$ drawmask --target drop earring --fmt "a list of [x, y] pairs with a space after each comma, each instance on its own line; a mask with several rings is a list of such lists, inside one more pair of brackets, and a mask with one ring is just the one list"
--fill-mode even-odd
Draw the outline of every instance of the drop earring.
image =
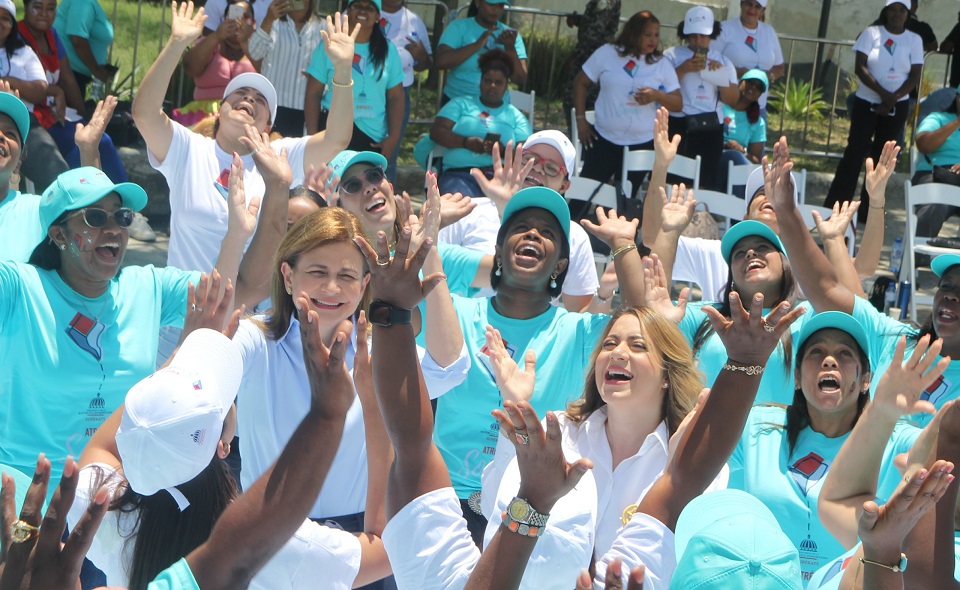
[[556, 279], [558, 275], [558, 273], [554, 273], [551, 277], [550, 286], [551, 289], [555, 289], [557, 286]]
[[502, 276], [502, 266], [499, 260], [497, 262], [497, 267], [494, 274], [498, 277]]

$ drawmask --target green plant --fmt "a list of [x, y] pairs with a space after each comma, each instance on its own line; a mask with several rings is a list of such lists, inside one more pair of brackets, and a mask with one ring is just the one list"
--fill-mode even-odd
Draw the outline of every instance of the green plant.
[[782, 113], [787, 120], [803, 120], [808, 118], [812, 120], [820, 120], [829, 106], [823, 98], [822, 88], [812, 88], [812, 83], [787, 79], [776, 84], [771, 89], [767, 108], [773, 113]]
[[528, 60], [526, 89], [536, 91], [538, 102], [541, 97], [547, 100], [553, 100], [561, 98], [566, 88], [572, 81], [567, 69], [567, 65], [575, 47], [575, 38], [562, 36], [557, 38], [551, 30], [540, 31], [527, 28], [521, 32], [527, 48]]

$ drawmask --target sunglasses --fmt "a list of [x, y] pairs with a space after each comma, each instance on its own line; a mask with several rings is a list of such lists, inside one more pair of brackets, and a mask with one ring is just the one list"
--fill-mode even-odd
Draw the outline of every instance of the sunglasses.
[[111, 212], [98, 208], [88, 207], [79, 210], [67, 217], [67, 219], [78, 216], [82, 216], [85, 223], [88, 227], [96, 229], [104, 227], [107, 223], [111, 216], [118, 227], [125, 228], [130, 227], [134, 219], [134, 211], [128, 208], [121, 208], [115, 211]]
[[367, 168], [360, 176], [354, 176], [344, 180], [340, 184], [340, 190], [347, 194], [357, 194], [362, 190], [364, 181], [369, 184], [375, 186], [380, 184], [385, 179], [385, 171], [380, 167]]
[[530, 151], [524, 151], [521, 160], [524, 165], [531, 161], [534, 161], [540, 164], [547, 177], [556, 177], [566, 173], [566, 168], [562, 165], [552, 160], [543, 157]]

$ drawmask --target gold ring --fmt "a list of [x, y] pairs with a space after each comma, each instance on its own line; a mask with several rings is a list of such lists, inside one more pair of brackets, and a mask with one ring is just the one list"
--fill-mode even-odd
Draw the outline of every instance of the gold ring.
[[529, 435], [525, 433], [515, 432], [515, 437], [518, 443], [524, 445], [529, 445]]
[[39, 533], [39, 527], [31, 525], [23, 520], [17, 520], [10, 526], [10, 534], [12, 542], [17, 543], [22, 543], [29, 540]]
[[762, 320], [763, 325], [763, 329], [767, 332], [772, 334], [776, 329], [776, 327], [766, 322], [766, 320]]
[[385, 259], [387, 260], [382, 260], [378, 258], [376, 262], [378, 266], [383, 267], [389, 266], [390, 262], [390, 258]]

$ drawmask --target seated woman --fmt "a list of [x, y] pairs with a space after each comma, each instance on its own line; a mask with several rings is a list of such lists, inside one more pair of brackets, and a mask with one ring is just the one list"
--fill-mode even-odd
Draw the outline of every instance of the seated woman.
[[87, 86], [95, 79], [102, 83], [112, 80], [117, 71], [116, 67], [108, 63], [109, 49], [114, 39], [114, 29], [109, 17], [96, 0], [63, 0], [56, 9], [54, 28], [67, 37], [69, 42], [65, 43], [66, 52], [82, 96], [86, 95]]
[[508, 141], [521, 142], [532, 133], [527, 116], [504, 99], [508, 87], [508, 83], [514, 72], [514, 63], [505, 51], [492, 49], [478, 59], [481, 75], [479, 96], [462, 96], [452, 100], [441, 108], [431, 129], [430, 138], [438, 145], [447, 148], [439, 181], [441, 193], [460, 193], [474, 197], [483, 197], [483, 192], [469, 171], [473, 168], [480, 168], [489, 179], [493, 176], [492, 151], [494, 145], [505, 146]]
[[[806, 579], [829, 560], [847, 550], [823, 525], [817, 511], [817, 499], [832, 462], [855, 426], [870, 398], [869, 391], [872, 378], [869, 338], [862, 325], [850, 315], [840, 312], [824, 312], [810, 317], [794, 341], [796, 356], [794, 373], [796, 388], [789, 406], [760, 405], [752, 409], [739, 444], [730, 459], [730, 487], [744, 490], [763, 501], [774, 514], [800, 553], [801, 568]], [[920, 433], [917, 427], [901, 424], [895, 428], [886, 447], [878, 496], [888, 498], [900, 480], [892, 458], [908, 451]]]
[[723, 104], [724, 150], [718, 164], [716, 189], [726, 192], [729, 161], [736, 165], [760, 164], [766, 140], [766, 123], [761, 114], [761, 108], [758, 100], [768, 88], [769, 83], [765, 71], [754, 69], [748, 71], [741, 76], [739, 86], [739, 98], [734, 105]]
[[[917, 161], [916, 172], [911, 181], [913, 185], [935, 182], [956, 185], [960, 185], [960, 136], [957, 132], [960, 127], [960, 117], [958, 117], [958, 106], [960, 99], [959, 94], [946, 110], [932, 113], [925, 117], [917, 127], [916, 146], [922, 157]], [[945, 221], [960, 211], [957, 207], [939, 204], [929, 204], [921, 207], [917, 212], [917, 236], [933, 237], [937, 236]]]
[[183, 55], [183, 71], [194, 80], [193, 100], [174, 111], [174, 120], [186, 126], [190, 126], [212, 114], [217, 113], [227, 85], [240, 74], [257, 71], [248, 56], [250, 37], [255, 26], [252, 9], [249, 2], [238, 0], [228, 3], [225, 16], [241, 11], [241, 17], [225, 18], [214, 34], [203, 37]]

